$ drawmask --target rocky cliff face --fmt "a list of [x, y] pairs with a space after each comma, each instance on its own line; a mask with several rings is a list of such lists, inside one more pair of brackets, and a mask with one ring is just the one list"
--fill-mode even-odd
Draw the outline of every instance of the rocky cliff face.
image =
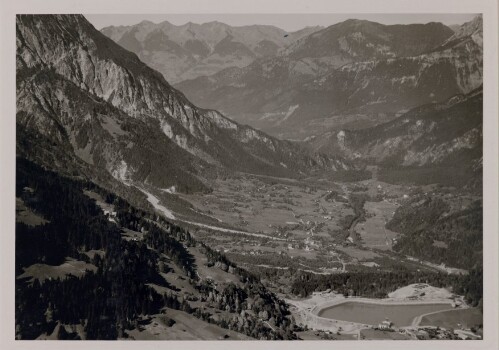
[[450, 43], [456, 40], [466, 40], [470, 38], [474, 41], [480, 46], [484, 46], [481, 38], [483, 38], [483, 19], [481, 15], [477, 15], [473, 20], [467, 22], [462, 25], [455, 28], [455, 33], [448, 39], [447, 39], [446, 43]]
[[[287, 49], [283, 55], [253, 62], [250, 66], [240, 69], [228, 69], [212, 76], [182, 82], [175, 85], [198, 105], [218, 109], [235, 119], [283, 138], [303, 138], [317, 134], [317, 129], [306, 126], [314, 124], [339, 126], [361, 120], [363, 126], [377, 124], [393, 118], [403, 112], [420, 104], [441, 101], [457, 94], [468, 93], [481, 85], [483, 53], [482, 43], [481, 18], [477, 17], [472, 22], [464, 24], [455, 34], [450, 28], [440, 24], [386, 26], [373, 22], [350, 20], [324, 29], [301, 39]], [[303, 133], [297, 134], [296, 129], [303, 129]]]
[[157, 24], [147, 21], [132, 26], [106, 27], [101, 32], [125, 48], [137, 54], [141, 60], [164, 75], [168, 81], [174, 83], [184, 80], [212, 74], [229, 67], [245, 67], [257, 58], [276, 55], [282, 49], [304, 36], [322, 28], [320, 27], [309, 27], [293, 33], [288, 33], [277, 27], [266, 25], [258, 25], [233, 27], [219, 22], [211, 22], [202, 24], [188, 23], [184, 25], [176, 26], [166, 21]]
[[168, 84], [162, 75], [141, 62], [136, 55], [124, 49], [98, 31], [81, 15], [18, 15], [17, 23], [17, 123], [23, 134], [34, 134], [47, 141], [52, 147], [65, 150], [87, 164], [100, 166], [121, 181], [141, 181], [153, 184], [162, 188], [174, 185], [185, 191], [206, 189], [206, 179], [221, 169], [280, 175], [288, 175], [313, 166], [342, 167], [343, 163], [337, 159], [312, 156], [289, 142], [282, 142], [250, 128], [236, 124], [216, 111], [199, 109]]

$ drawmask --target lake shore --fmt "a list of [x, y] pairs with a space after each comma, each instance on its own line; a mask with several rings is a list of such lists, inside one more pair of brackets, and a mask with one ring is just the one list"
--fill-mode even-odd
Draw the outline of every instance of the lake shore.
[[[451, 303], [456, 302], [460, 308], [468, 308], [462, 297], [454, 295], [449, 291], [443, 288], [439, 288], [424, 284], [413, 284], [400, 288], [389, 294], [389, 298], [379, 299], [375, 299], [360, 297], [347, 297], [330, 291], [324, 292], [316, 292], [310, 297], [306, 299], [286, 299], [286, 302], [291, 306], [292, 312], [298, 324], [302, 324], [312, 329], [319, 329], [334, 332], [339, 332], [350, 334], [356, 334], [363, 329], [372, 328], [372, 325], [368, 324], [332, 319], [319, 316], [322, 310], [344, 303], [351, 302], [367, 303], [377, 305], [415, 305]], [[410, 327], [414, 326], [414, 323]]]

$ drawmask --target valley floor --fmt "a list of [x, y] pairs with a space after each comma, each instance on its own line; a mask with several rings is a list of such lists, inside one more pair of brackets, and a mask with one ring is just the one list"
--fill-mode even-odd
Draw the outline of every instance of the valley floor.
[[[217, 180], [213, 185], [213, 192], [209, 194], [172, 194], [149, 189], [148, 196], [155, 196], [155, 207], [189, 228], [191, 233], [206, 244], [224, 253], [233, 260], [250, 268], [254, 267], [279, 269], [290, 268], [317, 273], [336, 273], [360, 269], [383, 270], [387, 265], [400, 264], [412, 269], [460, 274], [467, 271], [433, 263], [409, 256], [401, 256], [393, 252], [393, 246], [401, 235], [385, 227], [400, 206], [424, 193], [441, 197], [436, 186], [412, 186], [388, 184], [377, 180], [375, 175], [372, 179], [358, 182], [339, 182], [326, 178], [311, 178], [302, 180], [282, 179], [244, 174], [236, 177], [225, 180]], [[461, 207], [474, 199], [471, 195], [453, 194], [444, 199], [452, 205]], [[359, 205], [358, 198], [362, 198]]]

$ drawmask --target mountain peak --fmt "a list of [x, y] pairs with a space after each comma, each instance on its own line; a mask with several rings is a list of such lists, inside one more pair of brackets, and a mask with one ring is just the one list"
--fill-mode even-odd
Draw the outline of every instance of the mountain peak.
[[483, 26], [483, 19], [481, 14], [477, 14], [471, 21], [466, 22], [457, 28], [456, 27], [454, 34], [444, 43], [444, 47], [446, 45], [465, 40], [470, 37], [474, 42], [480, 46], [482, 46]]
[[[320, 29], [319, 27], [303, 29], [286, 35], [283, 30], [271, 25], [254, 25], [232, 26], [219, 21], [213, 21], [202, 23], [189, 22], [181, 25], [175, 25], [166, 21], [158, 24], [137, 24], [125, 27], [106, 27], [101, 32], [108, 37], [125, 48], [137, 54], [141, 60], [162, 74], [170, 83], [175, 83], [185, 80], [213, 74], [227, 68], [247, 66], [257, 58], [274, 55], [300, 38]], [[164, 36], [154, 35], [157, 30], [163, 31]], [[219, 50], [221, 46], [225, 46], [225, 50]], [[229, 35], [231, 40], [226, 40]]]
[[439, 45], [453, 34], [451, 29], [439, 23], [400, 25], [386, 25], [366, 20], [350, 19], [335, 24], [306, 36], [287, 49], [288, 53], [295, 59], [301, 59], [306, 57], [323, 58], [335, 62], [338, 66], [352, 61], [356, 61], [389, 58], [400, 56], [414, 56], [430, 50]]
[[139, 26], [150, 25], [155, 25], [155, 23], [149, 20], [143, 20], [139, 23], [138, 24]]
[[367, 20], [357, 19], [348, 19], [344, 21], [337, 24], [338, 27], [349, 28], [353, 28], [363, 30], [369, 30], [375, 27], [382, 26], [384, 26], [382, 24], [375, 22]]

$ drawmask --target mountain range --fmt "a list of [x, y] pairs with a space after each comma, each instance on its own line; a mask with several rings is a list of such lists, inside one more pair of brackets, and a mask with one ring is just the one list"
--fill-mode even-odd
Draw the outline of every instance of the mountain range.
[[[453, 31], [441, 24], [387, 26], [367, 21], [349, 20], [318, 31], [295, 41], [276, 56], [257, 59], [247, 67], [226, 69], [212, 76], [199, 78], [175, 85], [190, 95], [197, 91], [218, 107], [256, 111], [267, 124], [269, 132], [307, 136], [304, 143], [283, 141], [227, 118], [216, 110], [200, 108], [137, 57], [98, 31], [82, 16], [19, 16], [17, 22], [17, 132], [26, 136], [18, 144], [18, 153], [38, 158], [45, 164], [66, 171], [94, 173], [101, 168], [100, 176], [128, 185], [135, 182], [162, 189], [174, 186], [181, 192], [209, 191], [211, 179], [234, 171], [285, 177], [292, 177], [315, 170], [344, 170], [357, 169], [367, 162], [400, 166], [424, 166], [443, 162], [453, 154], [468, 154], [466, 161], [479, 158], [481, 137], [480, 91], [482, 70], [482, 24], [480, 16]], [[324, 125], [317, 123], [318, 113], [338, 113], [326, 132]], [[454, 121], [441, 117], [444, 110], [458, 115]], [[304, 62], [308, 62], [312, 70], [302, 70]], [[218, 28], [230, 28], [219, 23], [210, 23]], [[143, 21], [139, 26], [154, 26]], [[240, 87], [233, 86], [231, 82], [241, 83]], [[477, 116], [467, 118], [463, 113]], [[442, 130], [456, 130], [446, 134]], [[321, 80], [310, 80], [319, 75]]]
[[348, 20], [320, 30], [298, 40], [275, 56], [260, 58], [244, 68], [228, 68], [213, 75], [184, 81], [174, 85], [195, 103], [203, 107], [217, 109], [241, 123], [248, 124], [281, 138], [292, 139], [302, 139], [319, 133], [330, 126], [356, 128], [364, 128], [388, 121], [418, 105], [445, 100], [457, 94], [467, 93], [482, 85], [482, 17], [478, 16], [454, 31], [440, 23], [405, 25], [385, 25], [363, 20]]
[[149, 21], [143, 21], [138, 24], [130, 26], [110, 26], [103, 28], [101, 32], [128, 50], [137, 54], [140, 59], [151, 67], [163, 74], [167, 81], [174, 83], [184, 80], [212, 74], [229, 67], [244, 67], [258, 58], [276, 55], [281, 50], [301, 38], [323, 28], [321, 27], [307, 27], [297, 31], [289, 33], [277, 27], [268, 25], [232, 26], [216, 21], [200, 24], [190, 22], [183, 25], [177, 26], [166, 21], [156, 24]]

